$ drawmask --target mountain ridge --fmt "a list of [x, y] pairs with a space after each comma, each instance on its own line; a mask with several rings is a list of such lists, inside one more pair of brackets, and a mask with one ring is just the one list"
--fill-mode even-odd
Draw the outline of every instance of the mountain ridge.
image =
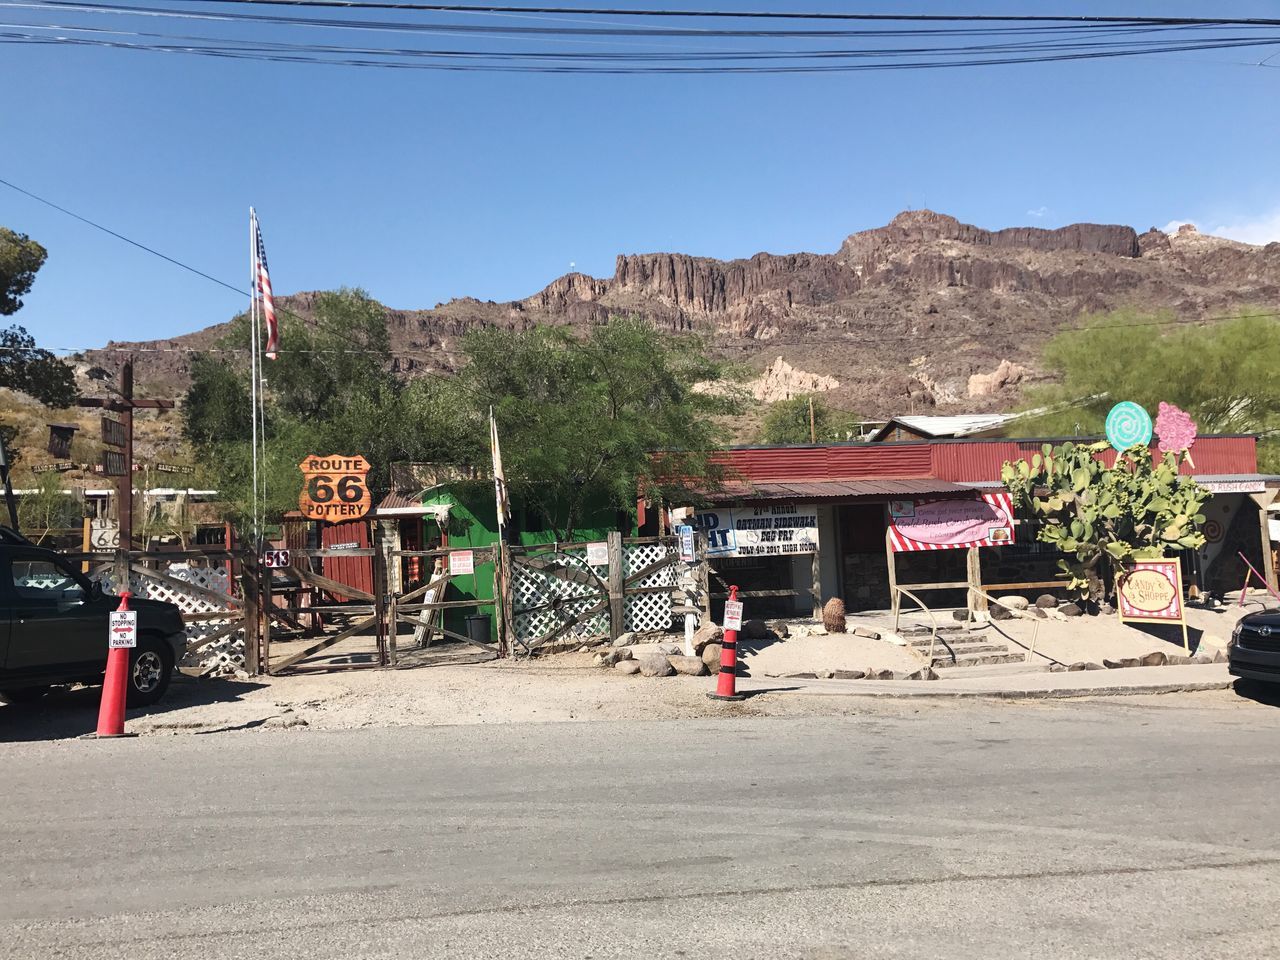
[[[409, 375], [457, 370], [460, 338], [479, 325], [521, 330], [545, 323], [583, 328], [618, 313], [637, 314], [669, 334], [697, 332], [707, 337], [716, 353], [762, 372], [780, 357], [797, 371], [838, 382], [830, 391], [832, 402], [870, 417], [937, 407], [939, 412], [980, 412], [1013, 403], [1021, 385], [1040, 376], [1039, 351], [1045, 341], [1084, 314], [1126, 307], [1146, 311], [1170, 311], [1179, 319], [1203, 319], [1280, 299], [1280, 243], [1258, 246], [1202, 235], [1187, 226], [1170, 235], [1154, 228], [1140, 234], [1130, 226], [1083, 223], [1052, 229], [1020, 226], [990, 231], [926, 209], [901, 212], [887, 225], [850, 234], [834, 253], [763, 253], [732, 260], [663, 252], [620, 254], [608, 279], [570, 272], [523, 299], [501, 302], [459, 297], [427, 310], [386, 309], [396, 368]], [[136, 375], [155, 389], [182, 390], [189, 375], [191, 350], [212, 347], [226, 323], [170, 339], [108, 346], [176, 351], [138, 354]], [[303, 293], [277, 298], [288, 310], [308, 317], [316, 294]], [[83, 360], [103, 364], [112, 354], [89, 350]]]

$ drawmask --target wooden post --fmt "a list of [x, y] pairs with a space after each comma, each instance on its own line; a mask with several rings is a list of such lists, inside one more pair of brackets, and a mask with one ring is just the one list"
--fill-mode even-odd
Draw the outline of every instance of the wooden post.
[[622, 633], [625, 621], [625, 596], [624, 591], [625, 577], [623, 539], [621, 531], [610, 531], [607, 536], [608, 566], [608, 582], [610, 617], [610, 639], [615, 640]]
[[892, 547], [890, 531], [886, 528], [885, 540], [888, 578], [891, 596], [891, 609], [895, 618], [895, 623], [898, 615], [900, 601], [897, 587], [896, 562], [896, 555]]
[[1250, 494], [1251, 499], [1258, 505], [1263, 567], [1263, 573], [1269, 587], [1273, 590], [1280, 589], [1280, 584], [1277, 583], [1277, 576], [1270, 538], [1268, 508], [1275, 499], [1280, 490], [1271, 489], [1261, 493]]
[[811, 443], [816, 444], [816, 431], [814, 405], [812, 396], [809, 396], [808, 401], [809, 422], [811, 438]]
[[987, 613], [989, 605], [987, 599], [981, 594], [982, 585], [979, 547], [969, 547], [967, 551], [966, 564], [967, 579], [970, 590], [967, 597], [967, 604], [971, 613]]
[[244, 605], [243, 610], [245, 642], [245, 669], [252, 677], [262, 672], [269, 673], [269, 636], [262, 638], [260, 632], [260, 622], [258, 572], [256, 558], [250, 553], [244, 553], [240, 562], [241, 595]]
[[373, 600], [375, 619], [375, 631], [379, 664], [386, 667], [389, 663], [388, 648], [386, 629], [387, 601], [387, 571], [386, 556], [378, 539], [376, 521], [371, 526], [371, 533], [375, 547], [373, 562]]
[[815, 546], [811, 562], [811, 575], [812, 581], [811, 590], [814, 619], [820, 620], [822, 616], [820, 549], [820, 543]]
[[[83, 518], [82, 533], [82, 552], [87, 554], [92, 550], [91, 534], [91, 519], [87, 516]], [[91, 568], [91, 563], [86, 559], [82, 564], [82, 573], [89, 575]]]
[[697, 576], [698, 587], [701, 595], [701, 604], [703, 612], [702, 623], [707, 624], [711, 623], [710, 569], [708, 555], [708, 538], [705, 532], [695, 531], [695, 555], [698, 559]]
[[512, 590], [512, 564], [510, 546], [507, 542], [500, 540], [495, 551], [496, 566], [495, 571], [496, 579], [495, 588], [500, 602], [496, 609], [498, 616], [498, 636], [499, 656], [508, 658], [514, 654], [516, 638], [516, 628]]
[[384, 588], [387, 598], [385, 609], [387, 652], [389, 665], [395, 667], [398, 662], [398, 647], [397, 636], [398, 630], [397, 607], [397, 598], [403, 583], [399, 574], [400, 558], [389, 555], [392, 550], [399, 548], [398, 535], [395, 541], [384, 542], [381, 554], [384, 559]]

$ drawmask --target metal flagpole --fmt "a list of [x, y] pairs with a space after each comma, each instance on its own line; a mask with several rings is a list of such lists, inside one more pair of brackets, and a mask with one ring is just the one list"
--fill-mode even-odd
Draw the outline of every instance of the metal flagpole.
[[260, 548], [260, 524], [258, 504], [259, 481], [258, 476], [258, 403], [257, 399], [259, 382], [257, 359], [258, 354], [257, 287], [256, 215], [252, 205], [250, 211], [250, 252], [251, 282], [250, 291], [251, 299], [250, 322], [251, 359], [252, 486], [253, 548], [256, 555]]

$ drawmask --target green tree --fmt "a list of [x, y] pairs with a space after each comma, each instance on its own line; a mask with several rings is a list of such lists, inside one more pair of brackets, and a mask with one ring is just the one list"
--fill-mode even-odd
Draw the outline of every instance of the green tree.
[[[24, 392], [49, 406], [64, 407], [73, 404], [77, 395], [72, 367], [54, 356], [51, 352], [36, 347], [34, 339], [19, 325], [0, 330], [0, 386]], [[0, 226], [0, 316], [13, 315], [22, 305], [22, 298], [30, 289], [47, 255], [45, 248], [25, 235]]]
[[714, 456], [728, 437], [715, 418], [736, 411], [739, 402], [731, 392], [706, 391], [699, 386], [720, 379], [723, 367], [706, 356], [702, 342], [693, 337], [672, 340], [637, 318], [613, 318], [580, 337], [563, 328], [542, 327], [518, 333], [489, 329], [471, 333], [462, 342], [468, 364], [461, 373], [462, 390], [480, 415], [492, 405], [497, 420], [508, 482], [563, 540], [570, 540], [590, 507], [604, 504], [634, 514], [638, 490], [651, 497], [689, 496], [689, 489], [716, 479]]
[[1065, 443], [1056, 448], [1047, 444], [1028, 461], [1005, 462], [1001, 479], [1014, 497], [1016, 509], [1037, 523], [1037, 538], [1068, 556], [1058, 561], [1061, 569], [1072, 576], [1071, 587], [1087, 598], [1098, 602], [1105, 595], [1101, 570], [1104, 557], [1122, 565], [1144, 558], [1162, 557], [1169, 551], [1200, 548], [1206, 540], [1197, 527], [1206, 520], [1201, 510], [1210, 494], [1191, 479], [1178, 475], [1183, 454], [1167, 453], [1156, 463], [1145, 445], [1119, 454], [1112, 468], [1106, 468], [1099, 457], [1110, 445], [1105, 441], [1088, 444]]
[[81, 503], [69, 493], [56, 472], [49, 471], [37, 475], [36, 486], [34, 492], [23, 495], [18, 504], [19, 523], [21, 531], [38, 545], [53, 531], [79, 526], [83, 510]]
[[21, 298], [30, 290], [36, 274], [44, 263], [48, 254], [45, 248], [25, 235], [17, 233], [5, 227], [0, 227], [0, 315], [12, 315], [22, 306]]
[[[764, 444], [809, 444], [814, 435], [819, 442], [840, 441], [856, 438], [859, 424], [856, 414], [830, 407], [821, 399], [807, 394], [769, 404], [758, 434], [758, 442]], [[813, 430], [811, 434], [810, 411], [811, 401], [813, 413]]]
[[[274, 521], [296, 507], [302, 478], [297, 465], [308, 454], [362, 454], [373, 466], [369, 480], [376, 495], [389, 489], [389, 464], [402, 459], [470, 463], [478, 458], [483, 430], [472, 409], [436, 377], [410, 381], [393, 374], [384, 307], [357, 289], [318, 294], [307, 320], [282, 315], [280, 360], [265, 362], [265, 451], [259, 469], [267, 487], [267, 520]], [[241, 523], [252, 514], [252, 471], [250, 387], [246, 362], [228, 365], [225, 354], [198, 357], [192, 367], [192, 384], [183, 401], [183, 432], [195, 449], [206, 481], [219, 489], [233, 519]], [[220, 346], [225, 349], [245, 348], [249, 337], [248, 319], [238, 316]]]
[[1160, 400], [1175, 404], [1193, 417], [1202, 433], [1264, 433], [1259, 446], [1260, 468], [1271, 473], [1280, 470], [1280, 378], [1275, 375], [1280, 348], [1280, 320], [1270, 316], [1250, 316], [1271, 311], [1244, 310], [1240, 317], [1206, 326], [1180, 326], [1163, 323], [1173, 317], [1121, 311], [1089, 318], [1081, 329], [1060, 333], [1045, 346], [1044, 364], [1057, 382], [1028, 392], [1028, 407], [1049, 409], [1045, 415], [1015, 421], [1014, 430], [1023, 436], [1101, 434], [1108, 409], [1119, 400], [1135, 400], [1154, 415]]

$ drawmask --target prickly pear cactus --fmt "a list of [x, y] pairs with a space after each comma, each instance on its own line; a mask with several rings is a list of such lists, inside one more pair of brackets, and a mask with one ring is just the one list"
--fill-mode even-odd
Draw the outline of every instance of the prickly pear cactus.
[[1056, 449], [1047, 443], [1030, 461], [1005, 462], [1001, 479], [1013, 495], [1016, 508], [1024, 516], [1039, 521], [1038, 539], [1068, 555], [1058, 562], [1061, 568], [1072, 576], [1071, 587], [1088, 599], [1102, 599], [1104, 591], [1099, 565], [1106, 556], [1122, 567], [1138, 559], [1164, 556], [1170, 552], [1201, 547], [1205, 541], [1198, 528], [1206, 520], [1201, 510], [1210, 493], [1178, 472], [1184, 453], [1170, 451], [1155, 461], [1144, 445], [1119, 453], [1114, 466], [1108, 469], [1098, 457], [1109, 445], [1105, 441], [1091, 444], [1064, 443]]

